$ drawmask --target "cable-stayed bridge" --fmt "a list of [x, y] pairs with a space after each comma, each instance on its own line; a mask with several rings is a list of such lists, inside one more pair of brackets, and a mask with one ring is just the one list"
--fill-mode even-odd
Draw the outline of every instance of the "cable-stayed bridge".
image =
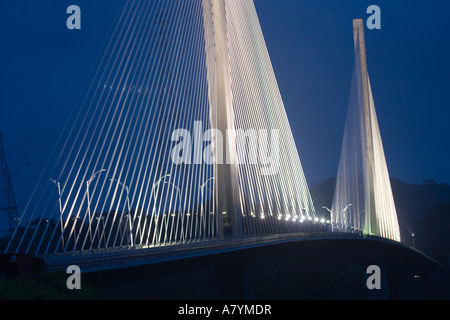
[[173, 258], [292, 241], [336, 233], [376, 236], [400, 242], [399, 229], [368, 76], [362, 22], [354, 21], [355, 63], [348, 114], [335, 198], [330, 216], [319, 216], [315, 211], [253, 2], [240, 0], [138, 1], [124, 2], [97, 62], [82, 100], [72, 114], [24, 211], [11, 230], [3, 250], [7, 254], [24, 254], [42, 257], [50, 270], [77, 263], [89, 268], [108, 268], [124, 264], [148, 262], [166, 257]]

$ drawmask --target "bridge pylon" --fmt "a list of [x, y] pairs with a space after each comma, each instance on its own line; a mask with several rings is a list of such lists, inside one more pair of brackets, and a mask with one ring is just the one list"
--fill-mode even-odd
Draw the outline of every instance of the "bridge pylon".
[[348, 109], [341, 154], [332, 209], [332, 220], [333, 230], [341, 232], [352, 232], [379, 236], [393, 240], [400, 241], [399, 225], [386, 162], [368, 71], [364, 29], [364, 23], [362, 19], [353, 19], [353, 25], [354, 47], [355, 57]]
[[205, 15], [210, 14], [213, 25], [214, 56], [215, 63], [206, 65], [210, 69], [215, 69], [215, 76], [209, 84], [210, 96], [210, 113], [212, 128], [221, 131], [223, 138], [222, 150], [218, 151], [224, 156], [223, 164], [219, 161], [215, 161], [214, 166], [215, 180], [214, 181], [215, 205], [218, 216], [218, 235], [219, 239], [230, 238], [242, 238], [242, 223], [241, 219], [242, 215], [239, 204], [239, 193], [238, 168], [235, 137], [230, 133], [235, 132], [235, 123], [231, 82], [230, 57], [229, 52], [227, 24], [225, 0], [210, 0], [202, 2], [204, 6], [210, 6], [212, 9], [204, 8]]

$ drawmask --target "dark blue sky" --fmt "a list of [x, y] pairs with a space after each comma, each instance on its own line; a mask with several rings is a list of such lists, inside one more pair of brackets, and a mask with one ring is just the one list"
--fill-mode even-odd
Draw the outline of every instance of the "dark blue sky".
[[[280, 89], [298, 148], [306, 177], [309, 184], [336, 176], [348, 100], [353, 62], [352, 18], [368, 18], [366, 10], [369, 5], [376, 4], [381, 8], [381, 30], [366, 30], [366, 38], [369, 73], [390, 175], [410, 183], [420, 183], [427, 178], [449, 183], [450, 131], [447, 123], [450, 119], [450, 91], [448, 87], [450, 79], [450, 39], [447, 28], [450, 3], [442, 0], [428, 1], [302, 0], [254, 0]], [[1, 39], [0, 62], [0, 122], [11, 172], [25, 162], [31, 162], [32, 166], [23, 168], [12, 177], [19, 208], [23, 208], [68, 117], [82, 93], [83, 86], [89, 83], [89, 75], [120, 3], [112, 0], [38, 1], [1, 1], [0, 6], [0, 33]], [[66, 8], [72, 4], [80, 5], [82, 13], [82, 30], [71, 31], [66, 28]]]

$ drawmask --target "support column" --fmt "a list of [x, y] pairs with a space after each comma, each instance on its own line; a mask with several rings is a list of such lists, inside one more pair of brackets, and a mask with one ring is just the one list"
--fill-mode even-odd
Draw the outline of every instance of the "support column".
[[[231, 82], [231, 76], [225, 0], [204, 0], [203, 5], [211, 8], [204, 8], [205, 13], [211, 13], [213, 17], [207, 17], [205, 14], [205, 19], [212, 19], [212, 23], [214, 47], [215, 66], [208, 65], [208, 68], [215, 68], [213, 78], [209, 78], [210, 99], [212, 128], [221, 132], [223, 139], [223, 146], [222, 150], [215, 150], [217, 155], [223, 155], [222, 159], [216, 157], [214, 172], [215, 171], [214, 188], [216, 203], [215, 203], [218, 227], [218, 236], [220, 239], [231, 238], [237, 239], [242, 237], [241, 217], [242, 215], [239, 204], [239, 190], [235, 132]], [[208, 38], [206, 42], [208, 45]]]
[[368, 232], [370, 234], [378, 235], [377, 220], [374, 191], [374, 180], [373, 176], [374, 172], [374, 153], [370, 106], [369, 85], [369, 81], [367, 64], [365, 40], [364, 29], [364, 23], [362, 19], [353, 19], [353, 30], [355, 51], [359, 53], [361, 71], [362, 93], [364, 109], [365, 142], [368, 161], [368, 166], [367, 170], [368, 174], [368, 186], [367, 195], [369, 200], [369, 204], [366, 207], [368, 218], [369, 221], [365, 221], [365, 228]]

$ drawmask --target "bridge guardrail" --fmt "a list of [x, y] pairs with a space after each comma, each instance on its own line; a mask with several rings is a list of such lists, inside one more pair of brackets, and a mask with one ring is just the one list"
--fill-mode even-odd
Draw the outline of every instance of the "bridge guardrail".
[[295, 234], [273, 235], [247, 238], [235, 240], [207, 240], [190, 244], [170, 245], [142, 248], [129, 247], [120, 249], [107, 250], [103, 249], [81, 252], [48, 256], [42, 256], [46, 267], [46, 272], [52, 272], [58, 270], [65, 270], [70, 265], [77, 265], [85, 272], [91, 272], [103, 270], [148, 264], [210, 254], [220, 253], [228, 251], [238, 250], [271, 244], [302, 240], [309, 240], [331, 238], [339, 237], [341, 239], [349, 238], [353, 239], [358, 238], [365, 238], [370, 239], [373, 237], [356, 234], [340, 233], [315, 233], [311, 234], [305, 233], [300, 234]]

